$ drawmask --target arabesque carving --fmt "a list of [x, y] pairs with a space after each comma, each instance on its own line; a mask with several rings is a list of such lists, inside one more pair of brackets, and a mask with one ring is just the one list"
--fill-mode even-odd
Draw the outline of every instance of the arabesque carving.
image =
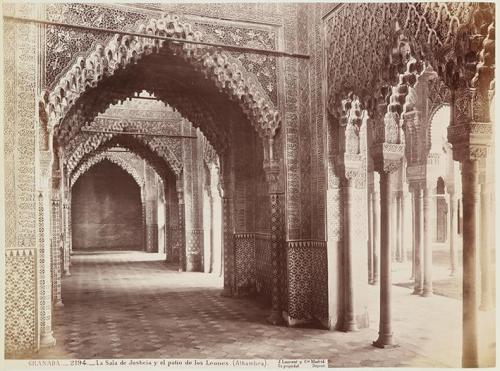
[[101, 152], [89, 158], [83, 163], [79, 164], [70, 175], [70, 188], [74, 185], [80, 177], [80, 176], [84, 174], [91, 168], [101, 162], [106, 160], [111, 162], [115, 164], [124, 170], [133, 177], [137, 184], [141, 189], [144, 185], [144, 181], [143, 176], [127, 159], [123, 158], [119, 153], [105, 152]]
[[[139, 63], [142, 56], [152, 54], [166, 49], [174, 55], [180, 55], [194, 68], [203, 72], [205, 76], [213, 81], [220, 91], [224, 92], [232, 99], [237, 101], [260, 136], [265, 137], [272, 137], [279, 126], [280, 118], [277, 110], [258, 82], [250, 77], [236, 60], [221, 52], [216, 49], [197, 44], [180, 44], [146, 37], [126, 36], [116, 34], [107, 45], [99, 45], [85, 58], [79, 58], [51, 92], [45, 92], [41, 98], [49, 119], [49, 127], [54, 127], [61, 123], [66, 114], [74, 105], [78, 98], [90, 89], [97, 87], [101, 81], [130, 65]], [[138, 33], [178, 38], [194, 41], [202, 41], [202, 33], [193, 30], [190, 24], [179, 22], [179, 17], [172, 15], [165, 15], [159, 19], [151, 19], [148, 24], [141, 24], [138, 29]]]
[[[121, 134], [114, 132], [122, 132], [127, 133], [127, 131], [138, 132], [145, 127], [139, 123], [134, 121], [98, 118], [86, 128], [104, 131], [97, 133], [80, 133], [78, 137], [78, 143], [72, 143], [71, 150], [66, 152], [64, 160], [70, 173], [84, 157], [95, 151]], [[170, 143], [167, 138], [136, 135], [133, 138], [143, 144], [150, 149], [166, 162], [175, 174], [179, 175], [182, 170], [182, 163], [172, 151]], [[113, 131], [109, 133], [105, 133], [105, 131]]]

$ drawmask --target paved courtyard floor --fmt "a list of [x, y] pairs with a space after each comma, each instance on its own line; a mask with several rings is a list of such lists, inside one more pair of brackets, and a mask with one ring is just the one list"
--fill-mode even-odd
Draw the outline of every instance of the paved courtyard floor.
[[[436, 295], [430, 298], [412, 296], [408, 288], [393, 286], [393, 311], [395, 336], [399, 346], [393, 349], [376, 349], [370, 343], [377, 338], [379, 289], [376, 285], [369, 289], [370, 303], [370, 327], [353, 333], [345, 333], [318, 329], [277, 327], [267, 324], [266, 319], [269, 309], [261, 303], [248, 299], [225, 298], [220, 296], [222, 279], [211, 274], [178, 272], [174, 266], [169, 266], [156, 255], [139, 252], [114, 251], [78, 254], [72, 256], [71, 276], [63, 279], [63, 307], [56, 310], [54, 327], [57, 343], [55, 347], [36, 354], [32, 358], [49, 359], [78, 358], [221, 358], [328, 358], [330, 367], [399, 367], [460, 367], [461, 339], [461, 301]], [[494, 335], [483, 333], [482, 342], [481, 366], [494, 366]], [[494, 312], [482, 313], [480, 320], [484, 328], [494, 329]]]

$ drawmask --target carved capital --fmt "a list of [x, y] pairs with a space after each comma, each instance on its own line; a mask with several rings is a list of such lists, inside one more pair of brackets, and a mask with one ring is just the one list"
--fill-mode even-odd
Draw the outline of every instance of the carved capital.
[[399, 144], [383, 143], [381, 144], [377, 144], [372, 147], [372, 154], [374, 163], [374, 167], [375, 171], [379, 172], [390, 173], [394, 172], [402, 166], [402, 159], [404, 154], [405, 144]]

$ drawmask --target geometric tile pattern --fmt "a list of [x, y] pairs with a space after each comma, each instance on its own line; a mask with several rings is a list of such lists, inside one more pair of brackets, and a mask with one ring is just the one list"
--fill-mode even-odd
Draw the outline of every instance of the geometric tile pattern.
[[204, 229], [192, 229], [190, 230], [186, 230], [186, 258], [187, 270], [192, 271], [202, 271], [203, 262], [202, 259], [203, 251], [203, 247]]
[[327, 319], [328, 315], [327, 259], [326, 242], [322, 241], [301, 240], [287, 243], [288, 280], [288, 314], [291, 318], [298, 319], [305, 319], [314, 317], [321, 319]]
[[[54, 348], [43, 350], [32, 358], [187, 358], [328, 358], [330, 366], [346, 367], [433, 366], [447, 367], [460, 365], [459, 340], [456, 335], [460, 329], [455, 322], [460, 320], [460, 316], [447, 316], [435, 322], [436, 308], [450, 308], [450, 313], [455, 313], [460, 303], [451, 299], [435, 297], [428, 300], [410, 295], [409, 290], [395, 287], [393, 291], [395, 302], [404, 305], [394, 307], [394, 319], [400, 347], [388, 350], [379, 349], [370, 345], [377, 335], [378, 321], [374, 321], [369, 328], [349, 333], [336, 332], [313, 328], [291, 328], [269, 325], [266, 321], [269, 311], [268, 306], [259, 301], [236, 297], [228, 298], [221, 296], [222, 280], [215, 275], [196, 272], [178, 272], [177, 265], [170, 265], [144, 252], [113, 251], [108, 253], [81, 253], [72, 257], [72, 275], [63, 279], [63, 297], [64, 307], [56, 309], [54, 329], [57, 343]], [[442, 358], [442, 352], [423, 351], [427, 345], [432, 350], [437, 344], [428, 343], [426, 333], [439, 334], [428, 337], [443, 343], [450, 355]], [[422, 307], [422, 317], [416, 318], [408, 307]], [[371, 297], [374, 305], [378, 300], [378, 287], [372, 287]], [[444, 328], [453, 336], [451, 342]]]
[[272, 277], [271, 256], [271, 236], [267, 234], [257, 233], [255, 235], [255, 248], [256, 270], [256, 289], [260, 296], [270, 301], [271, 297], [271, 281]]
[[36, 281], [36, 274], [35, 249], [10, 249], [6, 250], [5, 263], [5, 347], [6, 357], [19, 355], [36, 347], [35, 341], [36, 337], [36, 311], [35, 304], [37, 299], [35, 283]]
[[239, 233], [234, 235], [235, 251], [235, 286], [236, 294], [245, 294], [255, 289], [255, 241], [253, 233]]

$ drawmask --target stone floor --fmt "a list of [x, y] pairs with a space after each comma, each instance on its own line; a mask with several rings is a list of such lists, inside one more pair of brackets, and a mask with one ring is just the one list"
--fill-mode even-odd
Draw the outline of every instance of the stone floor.
[[[399, 347], [385, 350], [372, 347], [371, 342], [377, 338], [379, 287], [369, 287], [371, 327], [351, 334], [317, 329], [277, 327], [268, 325], [265, 320], [269, 308], [249, 299], [224, 298], [220, 296], [221, 278], [204, 273], [180, 273], [160, 260], [157, 255], [138, 252], [113, 251], [98, 253], [72, 255], [72, 275], [63, 280], [63, 307], [56, 310], [54, 327], [57, 346], [33, 356], [42, 359], [88, 358], [327, 358], [331, 367], [358, 367], [362, 366], [381, 367], [460, 367], [461, 319], [460, 302], [450, 298], [436, 296], [429, 298], [412, 296], [407, 288], [393, 286], [394, 331]], [[494, 365], [494, 339], [490, 336], [483, 336], [484, 346], [491, 354], [482, 354], [482, 366]], [[493, 312], [480, 320], [490, 323], [494, 316]]]

